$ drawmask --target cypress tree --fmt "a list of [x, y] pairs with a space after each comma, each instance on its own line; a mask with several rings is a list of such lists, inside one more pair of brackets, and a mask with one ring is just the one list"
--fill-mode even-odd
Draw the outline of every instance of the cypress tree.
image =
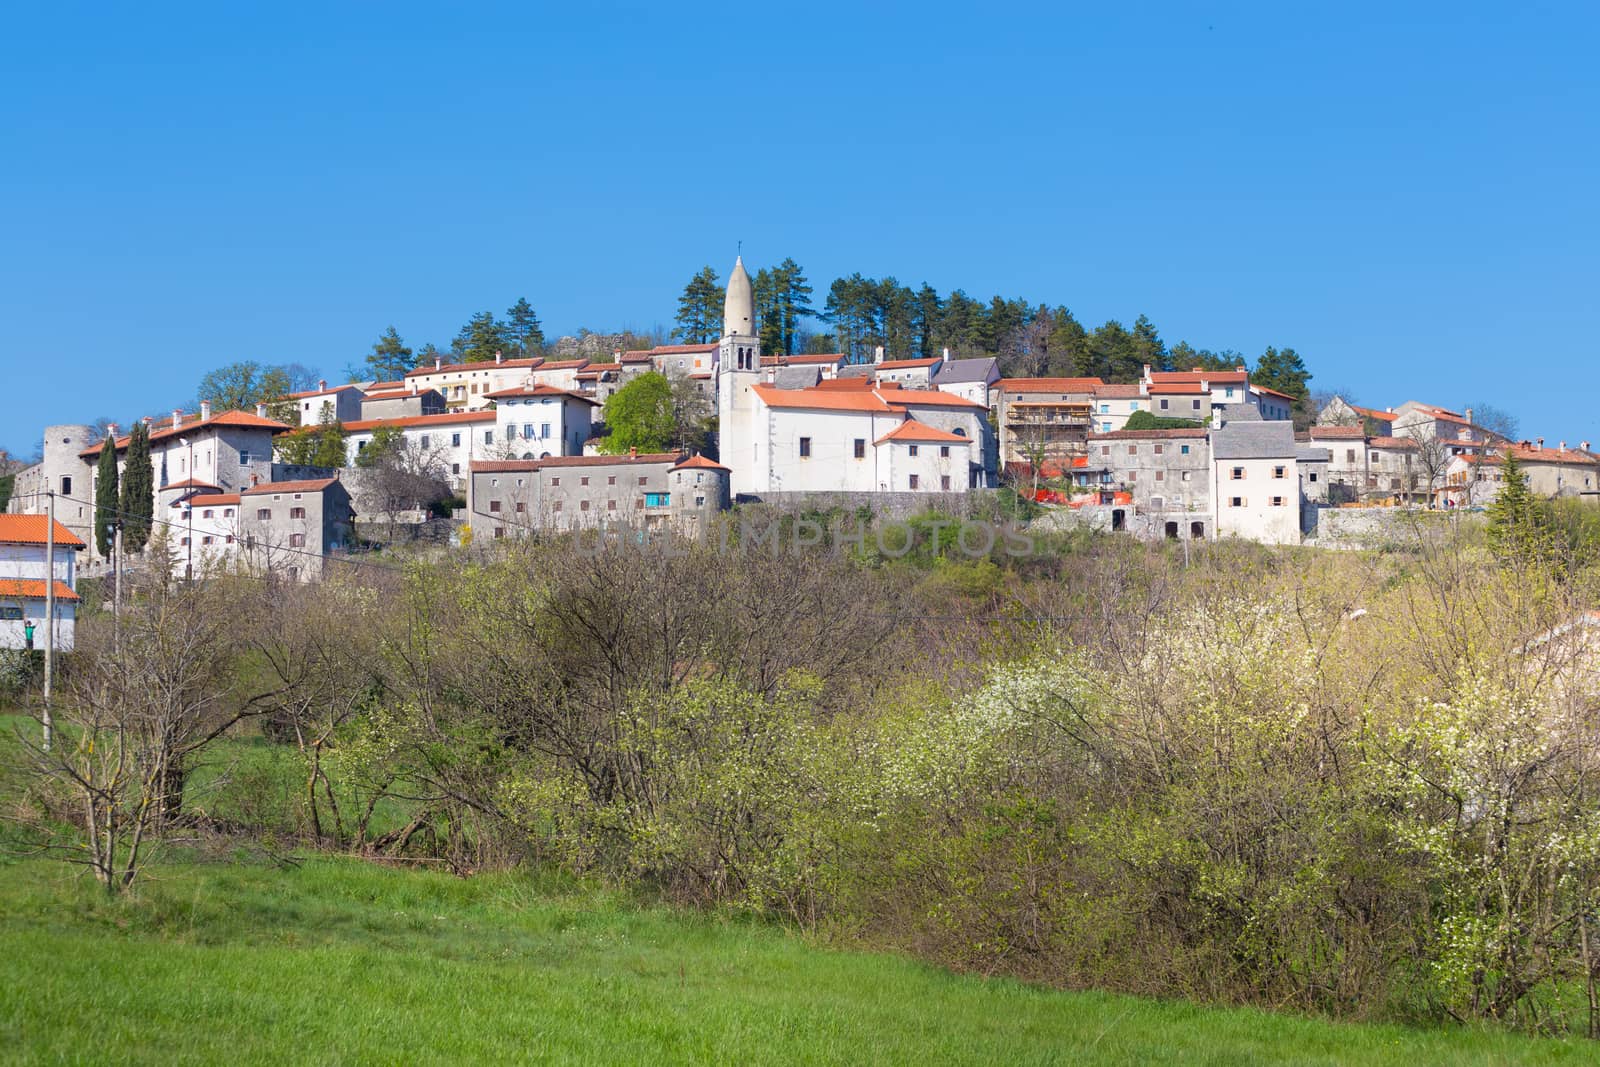
[[97, 472], [95, 496], [95, 539], [97, 548], [102, 558], [110, 558], [113, 541], [113, 530], [118, 521], [118, 512], [121, 506], [116, 458], [115, 435], [111, 434], [102, 444]]
[[123, 522], [125, 547], [131, 551], [142, 551], [149, 540], [154, 506], [154, 475], [149, 446], [149, 429], [142, 423], [136, 423], [130, 438], [121, 486], [121, 507]]
[[1544, 542], [1542, 525], [1535, 501], [1526, 483], [1521, 467], [1514, 452], [1507, 448], [1502, 458], [1502, 483], [1494, 499], [1486, 509], [1488, 524], [1486, 533], [1490, 548], [1503, 563], [1522, 564], [1534, 561], [1541, 555]]

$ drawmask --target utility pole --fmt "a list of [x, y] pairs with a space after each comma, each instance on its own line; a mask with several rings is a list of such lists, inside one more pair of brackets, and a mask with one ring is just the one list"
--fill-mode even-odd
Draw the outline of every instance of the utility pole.
[[114, 624], [118, 638], [120, 638], [120, 619], [122, 603], [122, 524], [120, 518], [113, 530], [113, 602]]
[[46, 561], [45, 586], [46, 592], [46, 632], [45, 636], [42, 723], [43, 731], [43, 747], [47, 752], [51, 747], [53, 727], [50, 708], [52, 692], [53, 658], [56, 626], [55, 569], [55, 493], [47, 490]]

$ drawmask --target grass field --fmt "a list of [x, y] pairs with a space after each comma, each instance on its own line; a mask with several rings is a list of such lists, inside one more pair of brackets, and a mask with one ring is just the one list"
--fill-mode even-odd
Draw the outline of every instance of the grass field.
[[1537, 1042], [1494, 1033], [1338, 1025], [1251, 1011], [1210, 1009], [1105, 995], [1064, 993], [944, 973], [893, 957], [823, 950], [772, 928], [642, 907], [627, 899], [504, 875], [468, 879], [318, 858], [287, 870], [250, 858], [164, 864], [131, 902], [110, 902], [60, 863], [0, 860], [0, 1061], [35, 1063], [714, 1063], [1409, 1064], [1593, 1064], [1597, 1049], [1577, 1042]]

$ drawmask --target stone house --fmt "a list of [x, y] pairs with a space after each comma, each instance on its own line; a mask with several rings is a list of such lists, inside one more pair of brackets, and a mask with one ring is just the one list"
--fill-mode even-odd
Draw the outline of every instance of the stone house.
[[1211, 432], [1213, 475], [1212, 498], [1215, 502], [1216, 532], [1218, 537], [1234, 536], [1270, 544], [1298, 543], [1301, 536], [1301, 496], [1294, 434], [1291, 421], [1234, 421]]
[[1088, 467], [1098, 472], [1102, 492], [1130, 494], [1132, 512], [1119, 520], [1113, 513], [1112, 529], [1127, 529], [1142, 536], [1199, 539], [1207, 537], [1213, 525], [1211, 451], [1205, 427], [1154, 430], [1120, 430], [1088, 436]]
[[247, 566], [296, 580], [313, 581], [322, 578], [329, 555], [348, 550], [353, 534], [355, 518], [348, 491], [338, 478], [259, 483], [239, 493], [239, 539]]
[[729, 501], [728, 468], [702, 457], [687, 457], [679, 453], [552, 457], [532, 460], [480, 460], [473, 463], [468, 499], [468, 522], [476, 538], [517, 538], [536, 533], [631, 527], [670, 529], [691, 536], [703, 531]]

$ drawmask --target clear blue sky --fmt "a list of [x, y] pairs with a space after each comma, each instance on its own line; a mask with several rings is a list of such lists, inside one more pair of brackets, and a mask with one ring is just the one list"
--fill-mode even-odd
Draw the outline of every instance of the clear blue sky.
[[794, 256], [819, 288], [848, 271], [1066, 304], [1088, 325], [1149, 314], [1167, 340], [1257, 354], [1268, 343], [1298, 348], [1322, 385], [1349, 385], [1366, 403], [1495, 401], [1520, 416], [1525, 434], [1598, 440], [1600, 184], [1600, 18], [1591, 7], [1508, 4], [882, 5], [451, 5], [431, 3], [7, 5], [0, 48], [0, 446], [31, 453], [44, 423], [130, 417], [189, 397], [204, 370], [236, 359], [306, 363], [336, 377], [392, 322], [410, 343], [446, 343], [471, 313], [529, 297], [551, 333], [669, 324], [683, 281], [706, 262], [725, 273], [740, 239], [753, 267]]

